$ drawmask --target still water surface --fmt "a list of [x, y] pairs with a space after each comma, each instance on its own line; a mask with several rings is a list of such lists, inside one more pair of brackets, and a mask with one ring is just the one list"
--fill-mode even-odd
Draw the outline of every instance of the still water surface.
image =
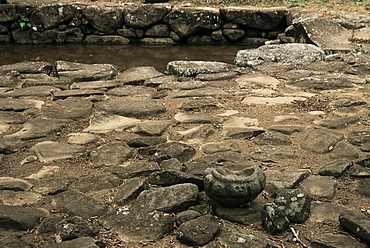
[[84, 63], [108, 63], [116, 65], [122, 71], [132, 67], [145, 66], [153, 66], [160, 71], [165, 71], [167, 63], [176, 60], [193, 60], [216, 61], [232, 63], [238, 50], [249, 49], [245, 46], [190, 46], [186, 45], [166, 46], [150, 46], [128, 45], [87, 45], [77, 44], [55, 45], [21, 45], [7, 44], [5, 45], [0, 45], [0, 65], [10, 64], [23, 61], [40, 61], [53, 62], [57, 60], [61, 60]]

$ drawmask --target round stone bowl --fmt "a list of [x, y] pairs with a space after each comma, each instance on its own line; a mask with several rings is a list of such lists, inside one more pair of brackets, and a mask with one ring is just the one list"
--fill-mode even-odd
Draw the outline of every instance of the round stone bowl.
[[204, 176], [204, 186], [206, 194], [218, 203], [226, 207], [239, 207], [243, 204], [250, 202], [256, 198], [264, 189], [266, 184], [266, 177], [263, 171], [257, 166], [251, 166], [239, 172], [234, 172], [224, 168], [206, 168]]

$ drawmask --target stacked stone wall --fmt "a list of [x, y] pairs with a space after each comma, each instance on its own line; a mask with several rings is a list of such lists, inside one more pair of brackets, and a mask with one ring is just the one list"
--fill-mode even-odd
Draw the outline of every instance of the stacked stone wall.
[[264, 8], [260, 9], [231, 7], [223, 8], [189, 7], [176, 7], [167, 3], [155, 4], [146, 4], [119, 6], [91, 6], [75, 4], [31, 4], [22, 3], [18, 4], [0, 4], [0, 43], [37, 44], [60, 43], [111, 44], [130, 44], [134, 43], [151, 44], [175, 44], [179, 43], [196, 44], [218, 44], [237, 43], [254, 46], [262, 45], [266, 42], [278, 39], [279, 34], [283, 34], [287, 26], [287, 10], [283, 8]]

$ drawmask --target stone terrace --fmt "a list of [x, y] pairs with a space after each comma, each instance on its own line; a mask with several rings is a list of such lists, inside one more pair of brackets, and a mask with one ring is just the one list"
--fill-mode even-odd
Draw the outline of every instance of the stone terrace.
[[[196, 61], [175, 61], [168, 63], [166, 72], [160, 72], [152, 67], [138, 67], [121, 72], [112, 64], [82, 64], [58, 60], [53, 64], [42, 62], [24, 62], [0, 67], [0, 219], [0, 247], [190, 247], [194, 246], [219, 247], [297, 247], [297, 243], [319, 247], [365, 247], [370, 241], [369, 166], [370, 136], [368, 95], [370, 91], [366, 78], [370, 75], [370, 55], [358, 51], [366, 51], [366, 44], [356, 47], [356, 53], [338, 53], [316, 39], [316, 45], [295, 43], [263, 46], [256, 49], [238, 51], [234, 65], [218, 62]], [[253, 165], [260, 166], [266, 176], [266, 189], [249, 204], [235, 208], [227, 207], [215, 202], [204, 194], [203, 173], [209, 167], [242, 170]]]

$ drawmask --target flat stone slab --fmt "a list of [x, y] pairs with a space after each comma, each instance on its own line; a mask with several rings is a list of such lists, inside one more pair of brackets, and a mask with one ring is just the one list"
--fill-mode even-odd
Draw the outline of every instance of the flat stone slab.
[[212, 81], [225, 80], [229, 80], [234, 78], [238, 76], [238, 73], [233, 71], [227, 71], [229, 72], [224, 72], [208, 74], [198, 74], [195, 78], [196, 80], [205, 81]]
[[155, 90], [151, 88], [142, 86], [124, 85], [125, 86], [117, 87], [107, 91], [107, 95], [122, 96], [135, 96], [150, 97], [154, 92], [155, 94]]
[[361, 177], [359, 178], [366, 177], [370, 177], [370, 168], [365, 167], [358, 164], [354, 164], [348, 171], [350, 176], [355, 177]]
[[252, 148], [249, 153], [250, 157], [254, 159], [259, 161], [268, 162], [277, 162], [281, 160], [288, 159], [294, 159], [298, 158], [298, 155], [297, 155], [293, 152], [287, 149], [280, 147], [269, 145], [263, 145], [265, 146], [260, 146]]
[[74, 82], [91, 81], [107, 79], [112, 79], [120, 73], [118, 69], [114, 66], [110, 64], [85, 64], [73, 62], [61, 61], [55, 61], [55, 67], [60, 78], [66, 78]]
[[206, 87], [204, 88], [197, 89], [191, 90], [181, 91], [177, 93], [172, 96], [174, 98], [182, 98], [201, 97], [206, 97], [213, 96], [211, 97], [219, 96], [223, 96], [229, 94], [223, 90], [219, 88], [213, 87]]
[[73, 90], [65, 90], [57, 92], [54, 93], [54, 99], [65, 99], [71, 97], [81, 97], [100, 96], [104, 95], [104, 91], [92, 89], [77, 89]]
[[264, 171], [266, 176], [266, 180], [267, 184], [272, 184], [277, 188], [293, 188], [297, 186], [306, 178], [310, 175], [310, 170], [303, 169], [301, 170], [288, 171], [286, 170], [282, 171], [278, 170], [268, 170]]
[[328, 164], [320, 168], [319, 173], [320, 175], [325, 176], [331, 176], [338, 177], [342, 175], [345, 171], [353, 165], [353, 162], [350, 160], [336, 160], [338, 161], [331, 162]]
[[229, 70], [230, 66], [229, 64], [221, 62], [199, 61], [172, 61], [167, 64], [167, 71], [168, 71], [172, 74], [176, 75], [180, 77], [193, 77], [199, 74], [206, 74], [215, 73], [226, 72]]
[[169, 213], [182, 211], [195, 204], [198, 200], [198, 195], [199, 189], [195, 184], [189, 183], [183, 183], [161, 188], [155, 189], [146, 190], [140, 193], [133, 206], [133, 208], [139, 208], [147, 210], [156, 210], [165, 212]]
[[228, 151], [226, 152], [219, 152], [199, 157], [196, 158], [184, 164], [187, 168], [187, 172], [195, 175], [199, 175], [203, 176], [206, 169], [210, 167], [215, 168], [219, 167], [219, 166], [230, 169], [230, 170], [239, 171], [251, 166], [255, 165], [255, 163], [250, 161], [247, 156], [237, 152]]
[[328, 247], [343, 248], [351, 247], [358, 248], [366, 248], [366, 245], [361, 243], [358, 241], [348, 237], [349, 236], [342, 235], [328, 234], [324, 234], [322, 235], [314, 238], [311, 243], [312, 248]]
[[33, 185], [26, 180], [21, 179], [17, 178], [9, 177], [0, 177], [0, 190], [4, 190], [23, 191], [27, 191], [31, 189]]
[[88, 133], [72, 133], [68, 134], [68, 138], [69, 137], [67, 142], [71, 144], [83, 145], [92, 144], [97, 144], [101, 142], [102, 140], [99, 136], [94, 134]]
[[281, 82], [277, 79], [268, 75], [263, 74], [259, 73], [248, 73], [236, 78], [235, 80], [241, 88], [252, 88], [259, 87], [266, 88], [277, 89], [277, 87], [280, 83]]
[[242, 50], [238, 51], [234, 61], [234, 64], [240, 67], [246, 67], [249, 63], [264, 62], [273, 62], [301, 64], [310, 63], [324, 60], [324, 51], [316, 46], [310, 44], [290, 43], [285, 44], [273, 45], [265, 45], [260, 47], [256, 49]]
[[114, 80], [103, 80], [101, 81], [96, 81], [78, 82], [72, 83], [69, 88], [72, 90], [79, 89], [103, 89], [101, 88], [107, 89], [114, 88], [122, 85], [122, 83], [118, 81]]
[[1, 139], [0, 140], [0, 161], [2, 161], [3, 157], [2, 157], [4, 153], [6, 155], [19, 151], [26, 146], [25, 143], [17, 139], [8, 138], [3, 138]]
[[70, 240], [64, 241], [60, 243], [59, 243], [50, 244], [43, 247], [47, 248], [60, 248], [79, 247], [84, 247], [95, 248], [99, 248], [98, 241], [90, 237], [80, 237], [82, 238], [77, 238]]
[[299, 117], [292, 115], [276, 115], [278, 116], [274, 116], [274, 122], [282, 124], [284, 124], [288, 122], [292, 122], [299, 121], [300, 119]]
[[36, 109], [40, 110], [42, 106], [44, 103], [43, 101], [28, 99], [6, 99], [0, 98], [0, 110], [3, 111], [23, 111], [29, 109]]
[[[19, 87], [20, 86], [23, 88], [38, 86], [52, 86], [56, 88], [57, 89], [68, 89], [70, 84], [71, 84], [71, 81], [67, 79], [61, 79], [52, 75], [48, 74], [22, 74], [21, 78], [17, 77], [15, 82], [17, 82]], [[12, 87], [15, 88], [19, 88], [17, 87]]]
[[154, 67], [150, 66], [144, 66], [140, 67], [136, 67], [128, 69], [122, 72], [121, 74], [116, 77], [116, 80], [124, 84], [142, 84], [146, 80], [157, 77], [164, 76], [164, 74], [156, 70]]
[[370, 178], [363, 178], [365, 179], [360, 179], [357, 184], [356, 191], [358, 194], [364, 197], [370, 198], [370, 190], [368, 186], [370, 182]]
[[159, 185], [163, 186], [167, 186], [185, 183], [191, 183], [197, 185], [199, 189], [203, 189], [203, 178], [194, 176], [194, 175], [184, 172], [176, 170], [164, 170], [160, 171], [157, 171], [150, 174], [147, 181], [151, 184]]
[[352, 31], [345, 28], [337, 22], [328, 18], [323, 18], [318, 17], [314, 18], [306, 18], [298, 19], [296, 26], [299, 27], [301, 32], [300, 37], [307, 37], [306, 43], [311, 43], [316, 45], [324, 50], [331, 50], [336, 51], [341, 50], [346, 47], [354, 49], [356, 46], [349, 41], [352, 39]]
[[29, 87], [18, 89], [16, 89], [12, 91], [8, 91], [4, 93], [0, 94], [0, 97], [10, 97], [15, 98], [31, 96], [38, 97], [44, 97], [51, 96], [53, 92], [57, 92], [61, 90], [60, 89], [54, 86], [32, 86], [34, 87]]
[[9, 235], [9, 236], [1, 240], [0, 241], [0, 246], [7, 247], [17, 247], [30, 248], [34, 248], [35, 246], [34, 244], [24, 241], [22, 238], [17, 235]]
[[243, 231], [235, 225], [225, 221], [221, 225], [220, 233], [217, 237], [217, 239], [227, 246], [235, 248], [243, 248], [248, 247], [263, 248], [265, 247], [278, 248], [280, 245], [270, 240], [263, 238], [258, 237], [251, 234]]
[[263, 128], [258, 126], [259, 124], [257, 119], [255, 119], [244, 117], [233, 117], [228, 120], [224, 122], [222, 133], [223, 136], [226, 137], [241, 139], [246, 138], [246, 139], [251, 138], [265, 132]]
[[206, 98], [201, 98], [199, 99], [193, 99], [183, 102], [181, 106], [179, 107], [180, 109], [189, 110], [202, 109], [207, 107], [211, 107], [215, 108], [218, 107], [218, 104], [216, 100], [211, 98], [212, 99]]
[[86, 129], [85, 127], [84, 132], [99, 133], [107, 133], [111, 131], [122, 131], [126, 129], [130, 128], [136, 125], [136, 124], [141, 121], [138, 119], [125, 117], [118, 115], [112, 115], [96, 114], [90, 118], [90, 124]]
[[249, 203], [248, 207], [231, 208], [227, 207], [219, 206], [217, 206], [216, 211], [216, 215], [226, 220], [238, 223], [245, 225], [250, 225], [254, 224], [256, 225], [262, 223], [261, 213], [263, 206], [263, 204], [262, 204], [257, 201], [253, 201]]
[[136, 125], [132, 130], [133, 132], [144, 135], [155, 136], [159, 136], [163, 134], [172, 123], [172, 121], [168, 120], [146, 120], [144, 121], [136, 124]]
[[60, 171], [60, 167], [58, 166], [43, 166], [39, 171], [26, 177], [25, 178], [25, 179], [34, 180], [39, 180], [45, 178], [49, 176], [51, 176]]
[[341, 141], [344, 137], [342, 133], [341, 133], [326, 129], [315, 129], [311, 131], [310, 131], [305, 138], [301, 144], [300, 147], [305, 150], [316, 153], [321, 154], [327, 153], [331, 151], [334, 147], [337, 142]]
[[69, 144], [61, 143], [50, 141], [45, 141], [43, 142], [37, 143], [32, 149], [36, 154], [39, 160], [44, 163], [47, 163], [55, 160], [71, 158], [77, 155], [81, 155], [85, 152], [86, 148], [82, 146]]
[[219, 117], [215, 117], [205, 113], [179, 113], [174, 116], [174, 118], [175, 120], [181, 123], [211, 123], [222, 122], [223, 120], [223, 119]]
[[94, 167], [109, 166], [125, 163], [132, 155], [133, 151], [133, 149], [129, 147], [126, 143], [108, 143], [94, 150], [90, 153], [90, 161], [89, 159], [90, 164], [94, 166]]
[[71, 185], [71, 188], [76, 189], [79, 191], [84, 193], [93, 191], [97, 191], [105, 189], [110, 189], [115, 188], [122, 184], [122, 180], [114, 175], [109, 174], [107, 175], [101, 175], [93, 177], [83, 177], [76, 181]]
[[344, 212], [339, 216], [339, 220], [342, 226], [349, 230], [357, 236], [367, 242], [370, 242], [370, 218], [363, 214], [353, 210], [348, 210]]
[[75, 177], [66, 176], [62, 176], [60, 177], [55, 177], [38, 184], [38, 185], [33, 188], [35, 192], [38, 192], [43, 194], [54, 195], [58, 194], [62, 192], [67, 191], [72, 182], [73, 182], [79, 179]]
[[89, 118], [92, 113], [92, 109], [93, 105], [91, 101], [83, 99], [75, 98], [70, 97], [64, 100], [59, 100], [47, 105], [43, 115], [48, 118], [61, 119], [79, 120], [83, 120]]
[[271, 126], [267, 129], [270, 131], [273, 131], [281, 133], [288, 135], [289, 135], [293, 134], [297, 132], [301, 132], [305, 130], [306, 127], [305, 126], [287, 125], [273, 125], [275, 126]]
[[336, 192], [336, 188], [338, 184], [338, 182], [331, 177], [325, 176], [311, 176], [306, 179], [305, 179], [301, 185], [302, 189], [308, 193], [312, 198], [322, 198], [331, 200], [335, 198]]
[[162, 170], [161, 169], [158, 164], [158, 163], [151, 161], [136, 161], [138, 162], [126, 163], [122, 165], [117, 165], [110, 168], [109, 169], [110, 172], [120, 178], [125, 179], [139, 177], [145, 177], [149, 176], [149, 175], [154, 172]]
[[[204, 215], [194, 219], [186, 222], [179, 226], [177, 230], [177, 237], [182, 243], [194, 246], [200, 246], [205, 245], [211, 241], [216, 235], [220, 229], [220, 225], [217, 220], [213, 215], [207, 214], [209, 215]], [[198, 228], [201, 226], [203, 228]]]
[[[200, 143], [205, 140], [211, 135], [215, 132], [214, 131], [210, 125], [202, 125], [183, 131], [176, 131], [178, 132], [172, 131], [170, 133], [169, 138], [174, 141], [185, 141], [193, 143]], [[209, 117], [214, 118], [213, 116], [209, 116]]]
[[314, 124], [322, 126], [327, 128], [334, 129], [339, 129], [348, 127], [351, 124], [353, 124], [360, 121], [360, 118], [358, 117], [345, 117], [341, 118], [336, 118], [319, 120], [315, 120], [314, 123]]
[[119, 115], [127, 117], [143, 118], [151, 116], [156, 116], [159, 114], [163, 113], [167, 110], [163, 105], [159, 104], [154, 100], [150, 98], [142, 97], [118, 97], [120, 98], [115, 98], [105, 101], [98, 106], [97, 110], [105, 112], [111, 114]]
[[158, 147], [154, 149], [155, 151], [151, 159], [150, 160], [152, 161], [159, 162], [173, 158], [177, 159], [181, 162], [185, 162], [192, 158], [196, 153], [196, 152], [195, 148], [187, 144], [179, 142], [170, 142], [162, 144], [161, 144], [157, 146]]
[[203, 88], [207, 86], [205, 82], [199, 81], [188, 81], [182, 82], [174, 81], [172, 82], [164, 83], [158, 86], [157, 90], [191, 90], [196, 89]]
[[359, 158], [359, 156], [358, 152], [354, 149], [347, 143], [343, 141], [339, 141], [330, 152], [330, 158], [337, 159], [355, 159]]
[[24, 124], [24, 127], [19, 131], [10, 135], [5, 136], [5, 138], [14, 138], [23, 140], [27, 140], [41, 138], [57, 132], [61, 131], [64, 126], [65, 126], [65, 122], [61, 120], [45, 119], [33, 119], [35, 120], [31, 120]]
[[[155, 210], [146, 211], [141, 209], [140, 211], [123, 207], [114, 209], [105, 215], [100, 221], [103, 226], [117, 233], [120, 239], [127, 242], [150, 242], [159, 240], [167, 233], [171, 232], [174, 228], [175, 217], [170, 214]], [[123, 225], [126, 228], [122, 228]]]
[[339, 224], [339, 215], [343, 212], [347, 210], [347, 208], [341, 206], [335, 205], [329, 202], [315, 201], [314, 200], [311, 204], [311, 211], [310, 220], [313, 222], [321, 223], [330, 222], [334, 222], [338, 224]]
[[209, 154], [213, 154], [219, 152], [233, 151], [234, 152], [241, 152], [241, 150], [237, 142], [233, 141], [227, 141], [228, 140], [224, 141], [211, 143], [207, 143], [201, 146], [201, 149], [204, 153]]
[[283, 134], [275, 132], [265, 132], [257, 136], [253, 139], [253, 142], [258, 145], [271, 145], [275, 146], [286, 145], [290, 145], [292, 144], [292, 140], [287, 136]]
[[3, 123], [10, 124], [22, 124], [26, 122], [27, 120], [25, 116], [22, 113], [10, 111], [0, 111], [0, 119]]
[[10, 206], [30, 206], [33, 204], [35, 204], [43, 198], [42, 194], [33, 192], [28, 192], [8, 190], [0, 190], [0, 199], [3, 203], [3, 205]]
[[143, 191], [149, 189], [149, 185], [145, 179], [144, 178], [134, 177], [136, 178], [131, 178], [124, 181], [121, 186], [117, 187], [117, 190], [114, 196], [113, 201], [119, 206], [123, 206], [130, 202], [132, 200], [136, 199], [139, 194]]
[[6, 228], [22, 230], [26, 230], [34, 228], [39, 222], [40, 218], [44, 218], [49, 216], [49, 212], [45, 209], [39, 208], [24, 207], [12, 206], [0, 206], [0, 225], [2, 228]]
[[103, 203], [97, 201], [90, 197], [84, 195], [80, 193], [72, 191], [67, 191], [60, 193], [53, 197], [53, 203], [57, 209], [59, 209], [68, 214], [75, 216], [79, 216], [83, 218], [87, 218], [95, 216], [100, 216], [105, 214], [108, 210], [107, 206]]
[[304, 89], [323, 90], [332, 90], [350, 88], [354, 88], [356, 83], [360, 84], [363, 80], [357, 76], [333, 73], [328, 75], [329, 74], [308, 77], [304, 78], [300, 78], [289, 83], [289, 85], [299, 87]]
[[248, 105], [256, 104], [257, 106], [258, 104], [265, 105], [271, 105], [286, 104], [290, 104], [294, 101], [303, 101], [307, 98], [301, 97], [276, 97], [272, 98], [262, 97], [245, 97], [247, 98], [243, 99], [242, 103]]
[[37, 62], [21, 62], [13, 64], [5, 65], [0, 66], [0, 74], [6, 74], [10, 72], [15, 71], [19, 72], [21, 74], [33, 74], [42, 73], [46, 74], [50, 73], [52, 66], [53, 65], [47, 62], [39, 61]]
[[10, 126], [10, 125], [7, 124], [0, 121], [0, 135], [7, 132], [9, 130]]
[[357, 41], [369, 41], [370, 33], [370, 28], [368, 27], [363, 27], [365, 28], [358, 29], [354, 34], [353, 39]]
[[161, 85], [161, 84], [173, 82], [177, 81], [177, 77], [176, 77], [173, 75], [163, 75], [165, 76], [161, 76], [148, 79], [144, 81], [143, 86], [150, 87], [157, 87]]

